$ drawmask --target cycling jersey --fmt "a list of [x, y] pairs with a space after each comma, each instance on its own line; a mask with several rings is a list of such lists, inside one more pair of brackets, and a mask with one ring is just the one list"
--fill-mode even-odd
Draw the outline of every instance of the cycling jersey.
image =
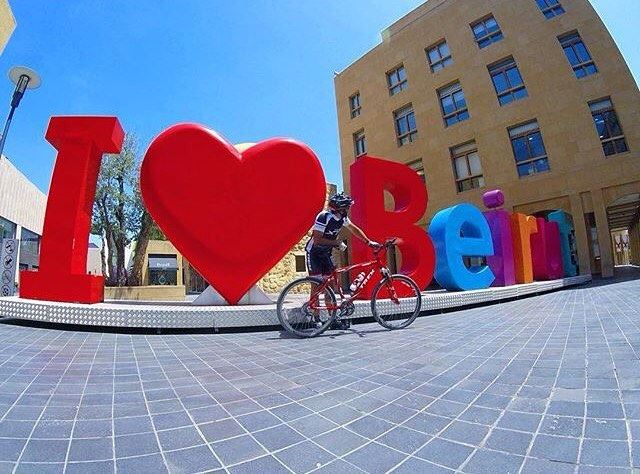
[[[307, 242], [305, 249], [307, 253], [307, 265], [310, 275], [328, 275], [332, 273], [335, 267], [332, 257], [333, 246], [328, 245], [314, 244], [313, 237]], [[323, 237], [330, 240], [336, 240], [340, 231], [344, 225], [351, 223], [347, 217], [337, 216], [332, 211], [323, 211], [317, 215], [312, 231], [321, 232]]]
[[[317, 216], [312, 230], [321, 232], [324, 238], [331, 240], [336, 240], [340, 231], [344, 225], [349, 225], [350, 223], [348, 217], [341, 216], [337, 217], [332, 211], [322, 211]], [[313, 236], [306, 245], [305, 250], [309, 252], [314, 245]]]

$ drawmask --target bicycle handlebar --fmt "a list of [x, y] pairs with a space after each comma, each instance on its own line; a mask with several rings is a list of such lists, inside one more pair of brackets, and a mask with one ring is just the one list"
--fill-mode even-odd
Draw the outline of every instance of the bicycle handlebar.
[[376, 255], [380, 253], [383, 249], [387, 249], [390, 248], [395, 245], [395, 242], [399, 239], [395, 238], [390, 238], [392, 239], [387, 239], [381, 246], [375, 249], [374, 250], [374, 255]]

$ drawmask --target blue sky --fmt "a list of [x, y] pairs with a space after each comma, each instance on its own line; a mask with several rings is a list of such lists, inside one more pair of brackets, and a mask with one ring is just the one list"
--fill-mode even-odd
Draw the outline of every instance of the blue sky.
[[[50, 115], [117, 115], [126, 130], [138, 135], [143, 150], [155, 135], [171, 124], [184, 121], [199, 122], [222, 133], [233, 143], [257, 141], [274, 136], [290, 136], [310, 145], [322, 161], [328, 181], [342, 184], [332, 72], [342, 69], [378, 43], [381, 30], [419, 4], [421, 0], [242, 0], [231, 2], [219, 0], [90, 0], [74, 1], [10, 0], [18, 25], [0, 60], [0, 117], [4, 122], [13, 88], [5, 74], [13, 65], [27, 65], [42, 74], [43, 87], [27, 93], [15, 116], [4, 152], [43, 192], [48, 189], [55, 151], [43, 138]], [[637, 26], [640, 21], [640, 0], [592, 0], [630, 65], [637, 81], [640, 76], [640, 55]]]

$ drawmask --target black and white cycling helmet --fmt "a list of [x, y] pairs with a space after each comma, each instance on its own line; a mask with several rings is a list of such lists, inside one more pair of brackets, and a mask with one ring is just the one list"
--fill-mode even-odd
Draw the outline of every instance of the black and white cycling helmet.
[[338, 210], [347, 209], [354, 203], [354, 199], [352, 197], [341, 192], [333, 196], [329, 199], [329, 207]]

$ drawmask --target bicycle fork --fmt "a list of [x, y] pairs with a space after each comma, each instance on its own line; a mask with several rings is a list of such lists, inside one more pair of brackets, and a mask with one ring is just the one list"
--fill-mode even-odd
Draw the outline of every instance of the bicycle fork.
[[397, 305], [400, 303], [397, 293], [392, 283], [391, 275], [390, 271], [386, 268], [381, 269], [382, 276], [385, 281], [389, 294], [390, 299]]

